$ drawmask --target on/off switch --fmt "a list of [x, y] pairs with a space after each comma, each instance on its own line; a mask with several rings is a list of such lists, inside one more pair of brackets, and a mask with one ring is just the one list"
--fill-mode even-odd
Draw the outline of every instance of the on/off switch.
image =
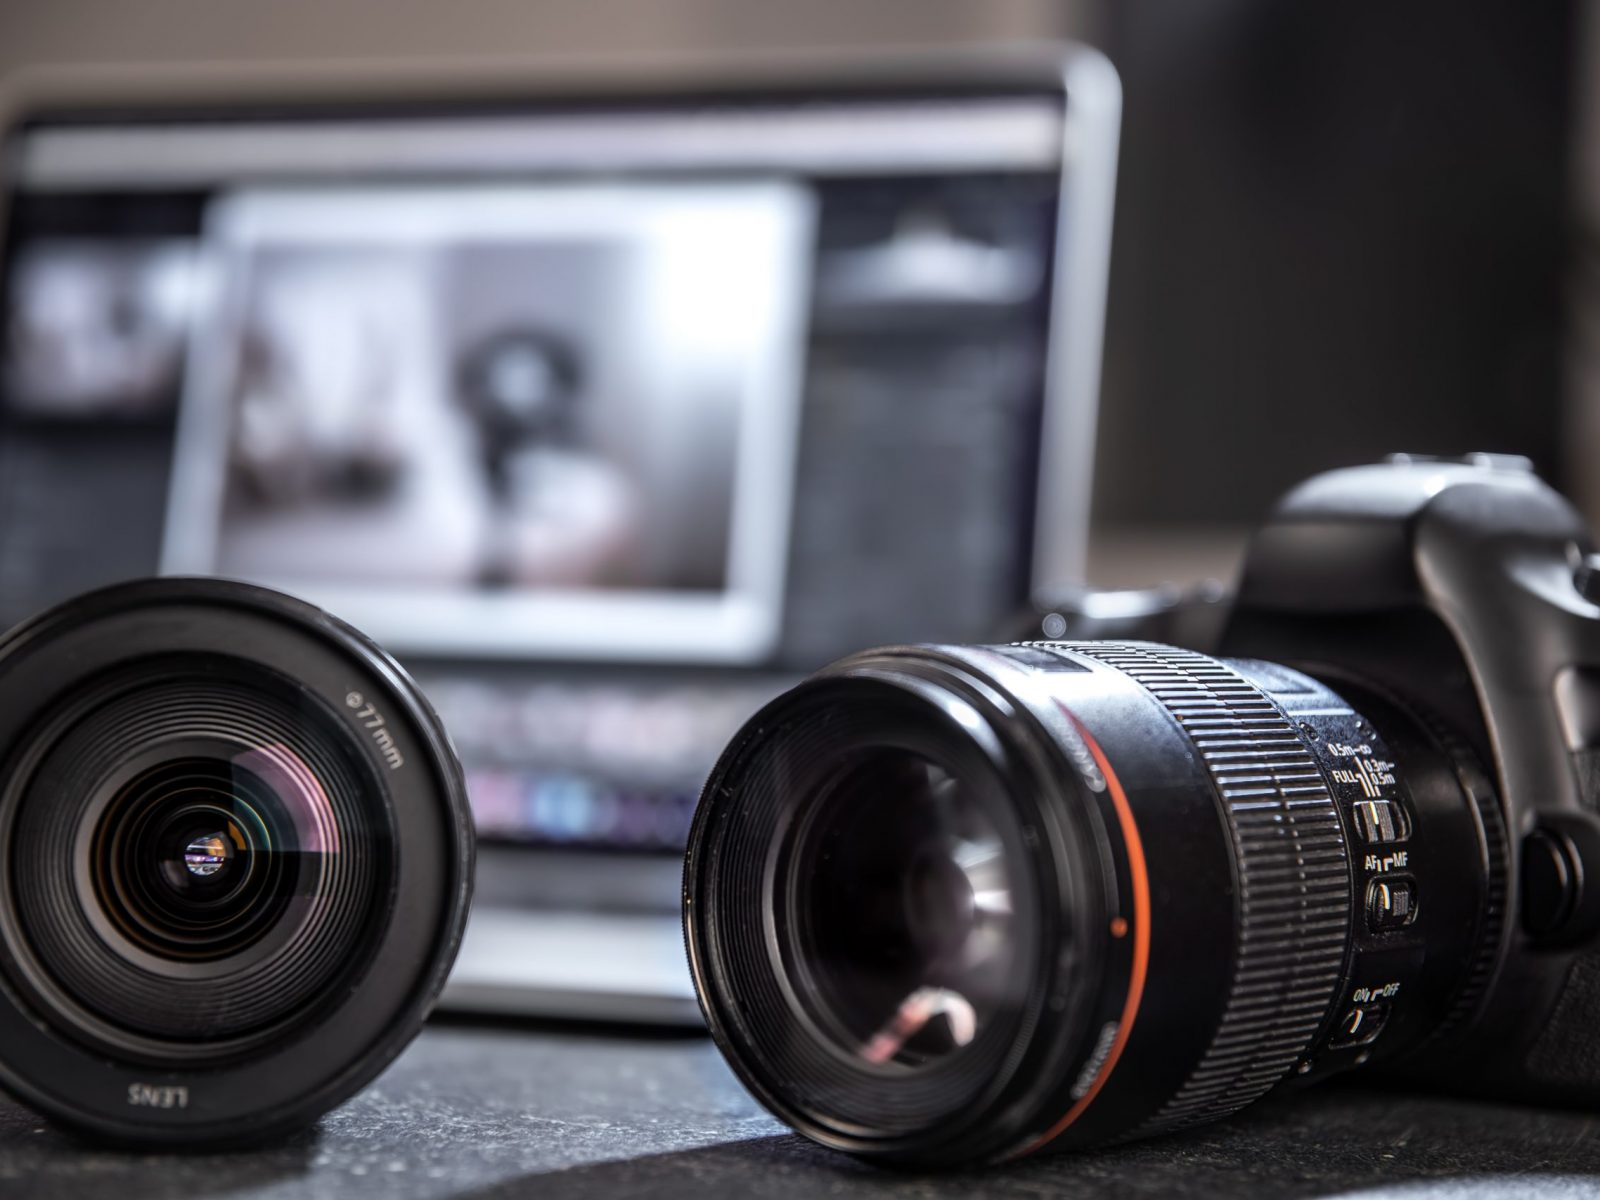
[[1389, 1013], [1389, 1006], [1382, 1002], [1353, 1004], [1343, 1015], [1329, 1042], [1330, 1047], [1335, 1048], [1363, 1045], [1375, 1040], [1382, 1030]]

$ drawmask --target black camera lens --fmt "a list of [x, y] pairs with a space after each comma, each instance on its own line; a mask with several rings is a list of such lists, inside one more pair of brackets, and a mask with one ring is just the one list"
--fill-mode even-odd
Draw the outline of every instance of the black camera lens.
[[1501, 926], [1504, 844], [1493, 790], [1468, 756], [1390, 700], [1263, 663], [1228, 662], [1144, 643], [875, 650], [838, 663], [777, 700], [745, 726], [714, 769], [697, 814], [685, 867], [685, 934], [698, 993], [714, 1037], [737, 1073], [775, 1114], [817, 1141], [862, 1155], [916, 1165], [971, 1164], [1155, 1133], [1234, 1112], [1279, 1085], [1434, 1046], [1460, 1028], [1480, 998]]
[[0, 1083], [56, 1119], [114, 1139], [182, 1143], [261, 1140], [311, 1120], [373, 1078], [412, 1037], [442, 985], [465, 923], [472, 845], [460, 773], [436, 718], [397, 664], [357, 633], [312, 607], [260, 588], [203, 579], [128, 583], [75, 600], [11, 632], [0, 645], [0, 1060]]

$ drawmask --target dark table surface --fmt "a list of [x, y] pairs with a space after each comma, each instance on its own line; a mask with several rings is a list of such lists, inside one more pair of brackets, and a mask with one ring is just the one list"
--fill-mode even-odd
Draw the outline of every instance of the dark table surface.
[[21, 1108], [0, 1102], [0, 1197], [141, 1200], [290, 1197], [506, 1200], [572, 1197], [879, 1197], [1006, 1196], [1365, 1197], [1600, 1196], [1600, 1125], [1589, 1115], [1337, 1087], [1303, 1093], [1221, 1125], [1099, 1154], [1059, 1157], [972, 1175], [905, 1176], [865, 1167], [789, 1135], [747, 1098], [701, 1037], [613, 1035], [565, 1030], [435, 1025], [374, 1086], [289, 1145], [252, 1153], [144, 1156], [100, 1150], [70, 1139]]

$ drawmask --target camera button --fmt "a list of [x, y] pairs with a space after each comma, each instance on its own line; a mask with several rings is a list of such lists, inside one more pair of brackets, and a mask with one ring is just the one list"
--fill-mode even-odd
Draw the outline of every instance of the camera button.
[[1366, 907], [1369, 928], [1375, 932], [1392, 930], [1410, 923], [1416, 912], [1416, 884], [1412, 878], [1397, 876], [1382, 876], [1370, 881], [1367, 888]]

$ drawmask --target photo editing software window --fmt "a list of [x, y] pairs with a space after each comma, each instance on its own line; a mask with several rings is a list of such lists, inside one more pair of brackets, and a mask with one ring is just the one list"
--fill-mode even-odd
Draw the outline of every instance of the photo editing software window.
[[418, 676], [457, 739], [482, 833], [515, 842], [668, 851], [680, 849], [702, 776], [738, 723], [802, 672], [867, 643], [996, 637], [1028, 594], [1062, 146], [1060, 95], [1017, 94], [620, 110], [215, 120], [39, 118], [18, 127], [7, 142], [0, 419], [0, 616], [8, 624], [85, 588], [146, 573], [216, 574], [270, 585], [329, 608], [395, 651]]

